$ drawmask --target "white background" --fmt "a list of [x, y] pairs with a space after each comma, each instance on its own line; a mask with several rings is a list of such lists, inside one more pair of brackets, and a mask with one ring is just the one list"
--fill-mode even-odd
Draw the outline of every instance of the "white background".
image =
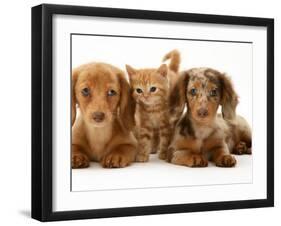
[[[26, 225], [37, 225], [36, 221], [29, 219], [30, 209], [30, 146], [30, 108], [31, 104], [30, 97], [30, 32], [30, 7], [41, 2], [33, 0], [28, 2], [18, 1], [2, 3], [1, 22], [1, 68], [1, 102], [2, 110], [0, 114], [1, 125], [2, 157], [0, 175], [1, 180], [0, 196], [1, 224], [6, 225]], [[115, 7], [148, 9], [202, 13], [238, 15], [242, 16], [275, 17], [276, 41], [275, 62], [280, 61], [280, 54], [281, 50], [279, 41], [281, 37], [280, 28], [280, 15], [276, 1], [263, 1], [259, 2], [238, 0], [234, 1], [223, 1], [215, 0], [211, 2], [198, 1], [183, 1], [175, 0], [171, 2], [134, 1], [130, 0], [117, 2], [113, 0], [102, 1], [88, 1], [47, 1], [51, 3], [77, 4]], [[231, 225], [255, 223], [266, 224], [270, 221], [278, 221], [278, 215], [281, 209], [280, 190], [280, 165], [276, 163], [276, 208], [271, 208], [195, 213], [137, 217], [91, 220], [53, 223], [63, 225], [132, 225], [156, 224], [169, 225], [174, 224], [219, 225], [226, 224]], [[276, 136], [275, 152], [275, 159], [280, 159], [280, 154], [277, 150], [281, 148], [280, 138], [280, 117], [275, 119]], [[275, 115], [281, 115], [281, 110], [276, 102], [280, 102], [281, 92], [275, 84], [276, 92], [275, 101], [276, 105]], [[276, 64], [276, 76], [275, 83], [280, 85], [280, 66]]]

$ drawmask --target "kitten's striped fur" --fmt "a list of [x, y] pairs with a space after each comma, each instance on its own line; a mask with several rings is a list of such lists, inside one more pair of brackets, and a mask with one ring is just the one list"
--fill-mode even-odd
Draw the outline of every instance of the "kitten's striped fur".
[[135, 161], [146, 162], [149, 160], [149, 153], [156, 153], [159, 148], [159, 159], [166, 159], [167, 155], [167, 149], [169, 145], [171, 137], [171, 127], [169, 121], [168, 100], [168, 96], [171, 88], [174, 84], [177, 78], [180, 60], [180, 56], [178, 50], [173, 50], [166, 55], [163, 60], [171, 60], [168, 68], [164, 63], [157, 69], [135, 69], [128, 65], [125, 66], [129, 75], [131, 86], [133, 89], [133, 97], [137, 103], [136, 110], [136, 134], [138, 141], [138, 153]]

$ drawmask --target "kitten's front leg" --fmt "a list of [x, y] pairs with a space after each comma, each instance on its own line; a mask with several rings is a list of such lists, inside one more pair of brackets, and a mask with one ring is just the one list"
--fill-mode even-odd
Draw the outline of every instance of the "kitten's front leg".
[[149, 155], [152, 147], [151, 147], [152, 142], [153, 130], [151, 127], [142, 127], [139, 129], [138, 138], [138, 152], [136, 157], [136, 161], [139, 162], [147, 162], [149, 159]]
[[160, 119], [159, 125], [160, 131], [160, 145], [159, 158], [165, 160], [167, 159], [167, 150], [170, 143], [171, 135], [171, 130], [169, 122], [168, 117], [165, 113]]

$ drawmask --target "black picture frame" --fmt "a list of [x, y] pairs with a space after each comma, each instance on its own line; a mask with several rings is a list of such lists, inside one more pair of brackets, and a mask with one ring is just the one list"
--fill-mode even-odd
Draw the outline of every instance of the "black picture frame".
[[[210, 15], [170, 12], [135, 10], [129, 9], [107, 8], [75, 6], [57, 5], [43, 4], [32, 8], [32, 218], [42, 221], [69, 220], [78, 219], [97, 218], [160, 214], [201, 211], [221, 210], [251, 208], [274, 206], [274, 20], [266, 18], [240, 17], [234, 16]], [[104, 17], [117, 18], [127, 18], [152, 20], [173, 21], [220, 24], [256, 26], [267, 27], [267, 140], [267, 198], [256, 200], [219, 202], [188, 204], [173, 204], [169, 205], [103, 209], [87, 210], [79, 210], [56, 212], [52, 211], [52, 183], [52, 113], [53, 109], [52, 102], [52, 35], [52, 18], [54, 14], [75, 15]]]

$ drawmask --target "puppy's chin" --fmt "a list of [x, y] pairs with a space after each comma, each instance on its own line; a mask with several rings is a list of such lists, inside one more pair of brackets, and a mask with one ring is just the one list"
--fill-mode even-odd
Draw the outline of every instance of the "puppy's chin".
[[93, 122], [90, 124], [94, 127], [98, 128], [102, 128], [106, 126], [107, 124], [108, 126], [108, 123], [100, 122], [102, 123]]

